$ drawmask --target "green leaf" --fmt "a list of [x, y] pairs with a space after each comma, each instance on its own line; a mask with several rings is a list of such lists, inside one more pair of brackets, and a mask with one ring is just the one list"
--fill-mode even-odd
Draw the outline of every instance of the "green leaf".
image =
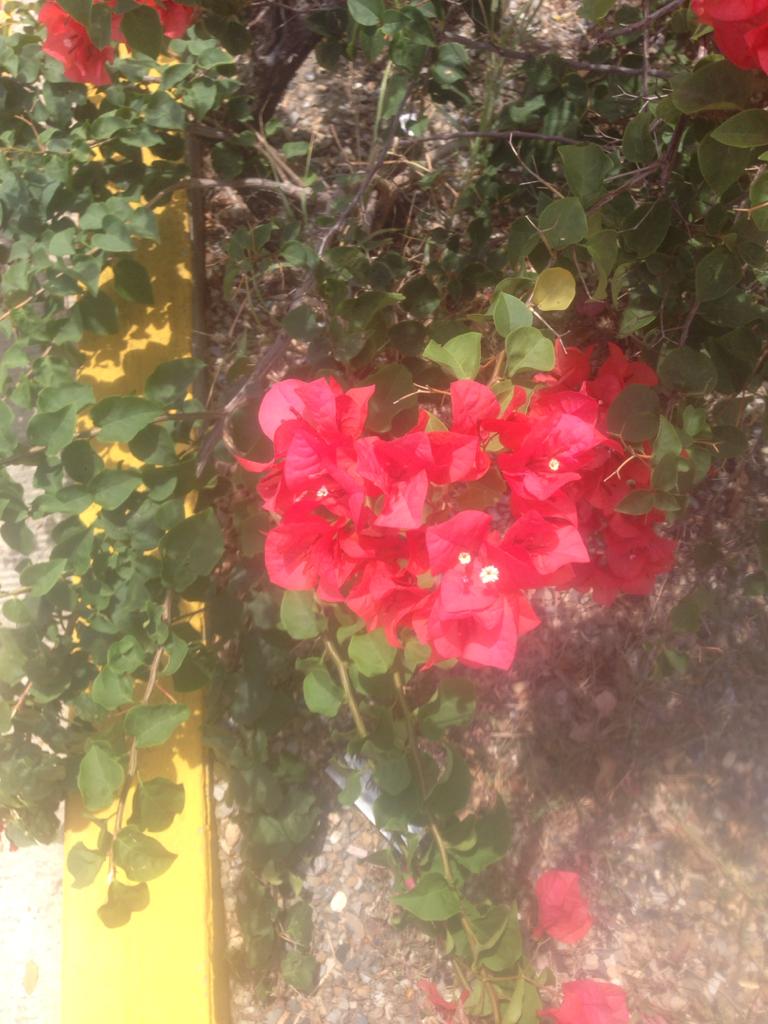
[[105, 861], [105, 856], [98, 851], [89, 849], [84, 843], [79, 841], [71, 848], [67, 857], [67, 867], [74, 879], [73, 888], [78, 889], [86, 887], [94, 881]]
[[604, 149], [592, 142], [581, 145], [566, 145], [558, 147], [557, 151], [569, 186], [572, 192], [588, 205], [604, 192], [604, 181], [614, 163]]
[[507, 852], [511, 836], [511, 829], [507, 811], [502, 801], [498, 800], [493, 808], [480, 813], [475, 818], [475, 841], [469, 849], [451, 848], [449, 855], [471, 873], [479, 873], [502, 858]]
[[129, 825], [122, 828], [115, 838], [114, 847], [115, 862], [125, 873], [132, 882], [148, 882], [162, 875], [170, 866], [176, 858], [176, 854], [171, 853], [157, 840], [144, 834], [135, 826]]
[[491, 312], [497, 332], [504, 338], [512, 331], [524, 327], [531, 327], [533, 320], [533, 314], [527, 305], [518, 298], [503, 291], [498, 293], [491, 306]]
[[532, 298], [533, 304], [543, 311], [558, 311], [567, 309], [574, 300], [576, 293], [576, 282], [574, 277], [566, 268], [552, 267], [542, 271], [537, 278]]
[[700, 302], [714, 300], [724, 295], [738, 284], [742, 275], [742, 269], [740, 261], [732, 254], [724, 249], [719, 248], [713, 250], [704, 256], [696, 266], [695, 277], [696, 298]]
[[474, 688], [470, 682], [463, 678], [449, 677], [441, 682], [432, 698], [418, 709], [417, 719], [421, 733], [428, 739], [439, 740], [449, 728], [469, 724], [474, 716], [475, 706]]
[[19, 553], [27, 556], [33, 553], [36, 547], [36, 541], [35, 536], [23, 521], [14, 523], [4, 523], [0, 529], [0, 534], [8, 546], [13, 550]]
[[651, 130], [651, 126], [655, 120], [655, 116], [651, 110], [646, 109], [631, 119], [625, 129], [622, 144], [624, 159], [632, 163], [643, 165], [650, 164], [657, 156], [656, 148]]
[[589, 237], [586, 243], [586, 248], [593, 260], [598, 273], [598, 282], [594, 292], [594, 298], [599, 301], [606, 297], [609, 277], [616, 265], [619, 252], [618, 231], [607, 229], [595, 233]]
[[719, 195], [723, 193], [735, 183], [743, 174], [752, 161], [753, 155], [751, 150], [736, 149], [718, 142], [709, 134], [702, 139], [697, 148], [697, 158], [702, 175], [707, 184]]
[[368, 27], [380, 25], [385, 13], [384, 0], [347, 0], [347, 5], [349, 13], [353, 20], [360, 25]]
[[[310, 954], [297, 949], [289, 949], [283, 955], [280, 966], [281, 974], [285, 982], [306, 995], [310, 994], [316, 986], [319, 966], [314, 957]], [[349, 0], [350, 4], [354, 2], [362, 2], [362, 0]]]
[[606, 421], [607, 430], [630, 443], [637, 443], [655, 438], [658, 432], [660, 419], [660, 399], [656, 391], [649, 387], [637, 384], [630, 384], [618, 395], [609, 408]]
[[54, 559], [48, 562], [38, 563], [26, 567], [20, 574], [20, 581], [23, 586], [30, 587], [30, 593], [32, 597], [41, 597], [45, 595], [66, 575], [66, 559]]
[[393, 901], [419, 919], [431, 922], [448, 920], [460, 911], [460, 902], [456, 891], [449, 886], [445, 878], [440, 873], [430, 872], [421, 876], [415, 887], [409, 892], [394, 897]]
[[665, 239], [671, 225], [673, 212], [671, 204], [666, 200], [662, 199], [653, 203], [640, 206], [631, 219], [632, 227], [623, 233], [624, 242], [627, 248], [641, 258], [645, 258], [657, 251]]
[[154, 9], [144, 6], [140, 6], [131, 9], [124, 14], [121, 23], [121, 29], [129, 48], [155, 59], [164, 48], [165, 40], [162, 26], [157, 13]]
[[403, 751], [393, 751], [377, 757], [375, 763], [375, 779], [382, 791], [392, 796], [396, 796], [404, 791], [412, 782], [412, 774], [408, 757]]
[[576, 244], [586, 237], [588, 230], [586, 216], [580, 200], [574, 197], [570, 197], [562, 199], [557, 199], [547, 205], [542, 211], [538, 220], [538, 226], [552, 249], [561, 249]]
[[616, 511], [620, 512], [627, 515], [636, 515], [640, 516], [648, 514], [654, 506], [654, 493], [651, 491], [633, 491], [620, 500], [616, 506]]
[[134, 794], [130, 823], [145, 831], [158, 832], [167, 829], [171, 824], [175, 816], [183, 811], [185, 804], [185, 794], [183, 784], [173, 782], [168, 778], [158, 777], [140, 783]]
[[756, 227], [763, 232], [768, 232], [768, 171], [753, 180], [749, 191], [750, 203], [752, 209], [751, 218]]
[[616, 0], [582, 0], [579, 13], [585, 18], [592, 21], [598, 21], [604, 18], [611, 10], [615, 4]]
[[168, 531], [160, 544], [163, 580], [175, 590], [181, 593], [199, 578], [209, 576], [218, 564], [224, 552], [224, 539], [214, 511], [207, 508], [205, 511], [186, 518]]
[[145, 388], [145, 397], [150, 400], [167, 408], [176, 408], [183, 402], [190, 392], [195, 381], [204, 365], [200, 359], [186, 357], [168, 361], [160, 364], [148, 378]]
[[72, 440], [76, 424], [76, 411], [73, 407], [69, 406], [52, 412], [40, 412], [33, 415], [27, 426], [27, 436], [31, 445], [45, 447], [50, 455], [55, 455]]
[[282, 626], [291, 637], [298, 640], [311, 639], [319, 635], [322, 625], [322, 619], [316, 606], [313, 593], [309, 591], [288, 591], [283, 594], [280, 612], [280, 622]]
[[87, 439], [74, 440], [63, 449], [61, 453], [62, 463], [66, 472], [71, 479], [78, 483], [87, 484], [103, 466], [103, 462], [95, 452]]
[[146, 306], [154, 305], [154, 298], [152, 286], [149, 275], [144, 266], [132, 259], [121, 259], [113, 267], [115, 291], [123, 299]]
[[189, 718], [191, 709], [185, 704], [163, 704], [161, 705], [141, 705], [131, 708], [125, 716], [124, 722], [126, 734], [135, 739], [137, 748], [143, 749], [164, 744], [179, 726]]
[[414, 391], [413, 375], [400, 363], [390, 363], [381, 367], [363, 381], [365, 385], [375, 384], [376, 390], [369, 403], [366, 425], [367, 430], [376, 433], [385, 433], [402, 414], [412, 414], [415, 418], [418, 407], [418, 398]]
[[440, 345], [431, 339], [423, 352], [423, 357], [444, 366], [456, 379], [474, 379], [479, 371], [481, 358], [481, 334], [477, 332], [467, 332], [451, 339], [444, 345]]
[[412, 315], [416, 317], [424, 317], [431, 316], [441, 303], [441, 294], [428, 276], [421, 274], [413, 278], [403, 287], [402, 292], [405, 297], [403, 304], [404, 308]]
[[122, 766], [118, 760], [98, 744], [93, 744], [82, 758], [78, 771], [77, 784], [87, 810], [98, 811], [108, 807], [114, 801], [123, 785], [125, 774]]
[[697, 351], [689, 347], [672, 349], [660, 361], [658, 371], [662, 385], [671, 391], [681, 391], [687, 393], [707, 393], [712, 389], [717, 378], [716, 368], [710, 357], [703, 352]]
[[303, 691], [305, 702], [309, 710], [320, 715], [331, 718], [335, 717], [344, 701], [343, 693], [340, 687], [331, 676], [327, 669], [321, 666], [312, 669], [304, 678], [303, 685]]
[[383, 629], [378, 629], [372, 632], [359, 634], [352, 637], [349, 643], [349, 658], [361, 674], [368, 677], [383, 675], [390, 670], [394, 662], [396, 652], [387, 639]]
[[507, 355], [507, 372], [510, 377], [524, 369], [530, 369], [546, 371], [552, 369], [555, 364], [555, 352], [553, 342], [535, 328], [522, 328], [512, 332], [505, 340], [505, 344]]
[[103, 442], [129, 442], [143, 429], [163, 414], [165, 410], [161, 405], [136, 396], [111, 396], [100, 401], [93, 408], [91, 413], [94, 424], [100, 428], [99, 440]]
[[149, 902], [149, 891], [145, 882], [132, 886], [114, 880], [109, 884], [107, 902], [97, 909], [99, 916], [105, 926], [112, 928], [124, 926], [130, 919], [132, 913], [145, 909]]
[[136, 472], [131, 470], [105, 469], [96, 475], [90, 483], [89, 488], [95, 502], [107, 510], [113, 510], [122, 505], [141, 484], [141, 476]]
[[673, 77], [671, 95], [673, 103], [682, 113], [691, 114], [709, 110], [742, 109], [748, 106], [756, 85], [756, 76], [750, 72], [739, 69], [725, 59], [703, 64], [691, 73], [683, 73]]
[[426, 803], [431, 814], [438, 818], [446, 818], [458, 813], [468, 802], [472, 787], [472, 778], [466, 763], [458, 750], [452, 747], [447, 747], [445, 764], [441, 775], [437, 783], [429, 794]]
[[712, 131], [711, 136], [715, 141], [727, 146], [744, 149], [768, 145], [768, 110], [758, 109], [749, 109], [736, 114], [731, 117]]
[[91, 691], [91, 696], [95, 703], [112, 712], [119, 707], [133, 702], [133, 680], [126, 676], [119, 674], [106, 665], [99, 673], [94, 680]]
[[287, 910], [283, 924], [283, 929], [287, 937], [298, 946], [306, 948], [310, 945], [312, 937], [312, 908], [306, 901], [300, 900]]

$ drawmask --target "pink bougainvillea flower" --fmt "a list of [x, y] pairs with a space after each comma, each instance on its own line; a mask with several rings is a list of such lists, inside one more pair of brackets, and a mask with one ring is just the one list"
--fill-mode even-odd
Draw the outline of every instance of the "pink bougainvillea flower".
[[629, 1024], [629, 1015], [626, 994], [621, 987], [605, 982], [589, 980], [566, 982], [562, 987], [563, 1001], [559, 1008], [540, 1011], [539, 1015], [550, 1018], [558, 1024]]
[[375, 521], [376, 526], [405, 530], [421, 527], [423, 520], [424, 507], [429, 487], [428, 471], [432, 468], [434, 460], [428, 434], [413, 432], [392, 440], [370, 437], [360, 438], [355, 444], [359, 474], [367, 482], [370, 492], [383, 499]]
[[320, 600], [334, 602], [342, 600], [341, 588], [358, 566], [356, 561], [345, 554], [342, 542], [352, 529], [350, 522], [344, 519], [327, 520], [302, 504], [284, 517], [282, 521], [267, 534], [265, 545], [265, 563], [270, 580], [286, 590], [316, 590]]
[[637, 384], [653, 387], [658, 384], [658, 376], [650, 366], [637, 360], [630, 360], [616, 344], [608, 343], [609, 355], [600, 366], [594, 379], [586, 384], [586, 392], [599, 401], [602, 407], [607, 409], [628, 384]]
[[588, 396], [566, 391], [548, 392], [544, 390], [534, 401], [528, 414], [515, 413], [499, 429], [499, 437], [508, 452], [498, 457], [498, 465], [514, 496], [524, 502], [546, 501], [568, 484], [580, 479], [582, 471], [590, 465], [595, 448], [612, 443], [596, 427], [599, 410], [597, 402]]
[[198, 16], [199, 8], [193, 7], [170, 0], [137, 0], [138, 3], [151, 7], [157, 12], [164, 34], [170, 38], [180, 38], [185, 35], [189, 28]]
[[537, 880], [535, 890], [538, 903], [538, 920], [532, 936], [539, 938], [545, 933], [556, 940], [571, 944], [576, 943], [585, 936], [592, 926], [592, 920], [587, 904], [582, 895], [579, 874], [572, 872], [552, 870], [543, 873]]
[[497, 420], [501, 414], [499, 400], [491, 389], [485, 385], [472, 380], [460, 380], [452, 383], [450, 388], [453, 430], [459, 433], [468, 434], [478, 433], [485, 422]]
[[535, 374], [534, 379], [537, 383], [545, 383], [551, 387], [566, 388], [578, 391], [590, 376], [591, 370], [591, 362], [594, 346], [583, 349], [573, 346], [568, 348], [563, 344], [562, 340], [558, 338], [555, 343], [555, 366], [553, 370], [547, 373], [542, 372]]
[[287, 379], [272, 385], [262, 400], [259, 411], [259, 423], [266, 436], [277, 443], [276, 437], [279, 426], [290, 421], [301, 421], [311, 428], [320, 436], [330, 441], [343, 437], [353, 439], [362, 435], [367, 415], [369, 402], [375, 390], [374, 386], [347, 389], [346, 393], [334, 378], [320, 378], [310, 382], [293, 379]]
[[479, 511], [468, 510], [426, 530], [426, 542], [431, 572], [441, 577], [427, 617], [414, 617], [414, 627], [421, 642], [429, 644], [433, 652], [433, 661], [456, 658], [470, 665], [509, 668], [515, 656], [518, 637], [536, 626], [539, 621], [520, 589], [530, 578], [529, 564], [500, 546], [498, 537], [491, 529], [491, 516]]
[[589, 562], [590, 556], [580, 532], [575, 526], [568, 522], [545, 519], [538, 511], [528, 511], [517, 518], [507, 531], [502, 542], [502, 547], [509, 551], [524, 551], [540, 578], [536, 585], [549, 585], [549, 578], [567, 566]]
[[115, 51], [111, 45], [100, 49], [91, 41], [86, 27], [65, 11], [53, 0], [46, 0], [40, 9], [39, 18], [47, 30], [47, 36], [42, 48], [44, 52], [51, 56], [62, 64], [64, 74], [70, 81], [103, 86], [111, 84], [111, 77], [106, 68], [106, 64], [114, 59]]
[[432, 1006], [437, 1012], [442, 1022], [449, 1024], [455, 1020], [463, 1005], [469, 997], [469, 990], [464, 990], [458, 999], [452, 1001], [446, 1000], [432, 981], [422, 980], [417, 984]]
[[713, 27], [715, 41], [719, 49], [727, 59], [737, 66], [744, 69], [760, 68], [764, 73], [768, 73], [768, 0], [693, 0], [693, 10], [701, 21]]

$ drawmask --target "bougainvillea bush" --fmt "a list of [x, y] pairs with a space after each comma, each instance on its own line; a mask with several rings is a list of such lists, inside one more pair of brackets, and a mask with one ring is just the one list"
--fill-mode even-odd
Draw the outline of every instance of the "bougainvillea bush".
[[[484, 885], [483, 871], [507, 857], [512, 832], [504, 805], [477, 802], [461, 738], [489, 679], [503, 679], [554, 591], [591, 600], [610, 616], [618, 602], [645, 602], [677, 560], [690, 497], [760, 444], [766, 360], [768, 200], [768, 5], [759, 0], [632, 4], [584, 0], [584, 38], [544, 45], [531, 26], [532, 5], [404, 0], [177, 3], [165, 0], [7, 2], [0, 48], [0, 257], [1, 265], [0, 515], [4, 542], [18, 555], [19, 588], [3, 596], [0, 642], [0, 821], [14, 846], [53, 838], [59, 799], [76, 788], [102, 831], [96, 848], [77, 843], [68, 864], [77, 885], [104, 885], [104, 926], [126, 927], [175, 857], [157, 837], [183, 809], [183, 787], [141, 774], [142, 750], [167, 743], [188, 715], [184, 692], [207, 688], [210, 745], [230, 771], [251, 867], [240, 894], [246, 963], [267, 991], [275, 967], [292, 986], [311, 993], [318, 979], [299, 867], [320, 810], [308, 767], [285, 753], [280, 730], [311, 713], [323, 726], [348, 805], [372, 782], [376, 825], [396, 838], [378, 860], [393, 871], [393, 913], [428, 932], [456, 967], [456, 999], [422, 978], [424, 995], [443, 1018], [531, 1024], [541, 1013], [563, 1024], [627, 1024], [628, 995], [604, 978], [566, 981], [544, 1012], [541, 993], [554, 979], [536, 968], [536, 941], [577, 943], [594, 920], [572, 864], [545, 873], [521, 902], [502, 903]], [[226, 338], [203, 323], [194, 354], [159, 366], [138, 393], [98, 400], [79, 372], [95, 339], [146, 321], [156, 301], [141, 252], [159, 240], [157, 212], [184, 192], [236, 195], [249, 214], [210, 259], [227, 261], [219, 285], [238, 309]], [[310, 51], [327, 73], [374, 84], [377, 100], [348, 160], [327, 157], [344, 126], [292, 124], [278, 108], [285, 88]], [[756, 525], [751, 593], [766, 592], [766, 529]], [[188, 600], [205, 606], [207, 642], [191, 627]], [[38, 549], [29, 519], [51, 525], [51, 546]], [[689, 594], [696, 624], [712, 601]], [[32, 471], [32, 491], [18, 481], [21, 467]]]

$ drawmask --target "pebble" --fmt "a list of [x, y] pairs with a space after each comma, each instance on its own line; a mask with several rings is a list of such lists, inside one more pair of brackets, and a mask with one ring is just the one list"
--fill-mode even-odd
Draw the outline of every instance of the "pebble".
[[338, 845], [341, 838], [341, 834], [339, 830], [333, 830], [328, 837], [328, 841], [333, 845]]
[[241, 830], [238, 824], [232, 821], [228, 821], [224, 829], [224, 841], [227, 847], [231, 850], [237, 845], [241, 837]]
[[347, 895], [342, 891], [337, 891], [332, 898], [329, 905], [331, 910], [336, 913], [341, 913], [346, 907], [348, 900]]
[[361, 847], [354, 845], [349, 845], [347, 848], [347, 852], [353, 857], [361, 860], [367, 858], [368, 854], [368, 851]]

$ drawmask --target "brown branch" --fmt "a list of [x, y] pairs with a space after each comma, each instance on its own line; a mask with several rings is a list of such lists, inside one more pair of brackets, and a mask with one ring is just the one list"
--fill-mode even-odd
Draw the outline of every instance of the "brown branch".
[[184, 189], [202, 189], [206, 188], [219, 189], [229, 188], [246, 190], [250, 189], [287, 195], [292, 198], [307, 199], [312, 193], [312, 188], [294, 185], [292, 183], [257, 177], [248, 177], [239, 179], [225, 180], [209, 178], [199, 178], [185, 177], [164, 189], [149, 201], [148, 205], [151, 209], [161, 204], [175, 192]]
[[640, 20], [627, 25], [619, 26], [600, 33], [603, 38], [607, 39], [644, 30], [660, 18], [672, 12], [685, 4], [688, 0], [668, 0], [670, 1], [655, 11], [648, 14]]
[[548, 134], [518, 130], [500, 131], [473, 131], [472, 130], [424, 136], [412, 136], [414, 142], [438, 142], [466, 138], [484, 138], [498, 140], [510, 141], [515, 138], [528, 139], [569, 144], [579, 144], [582, 140], [555, 134]]
[[[533, 56], [544, 56], [548, 51], [538, 47], [533, 47], [529, 50], [522, 50], [505, 47], [491, 42], [474, 40], [462, 35], [451, 34], [444, 37], [449, 42], [456, 42], [470, 49], [478, 51], [491, 51], [514, 60], [526, 60]], [[620, 65], [605, 63], [595, 63], [567, 57], [557, 53], [558, 58], [573, 69], [631, 76], [637, 76], [641, 74], [641, 69]], [[663, 78], [671, 77], [671, 72], [649, 67], [649, 74], [654, 77]]]

